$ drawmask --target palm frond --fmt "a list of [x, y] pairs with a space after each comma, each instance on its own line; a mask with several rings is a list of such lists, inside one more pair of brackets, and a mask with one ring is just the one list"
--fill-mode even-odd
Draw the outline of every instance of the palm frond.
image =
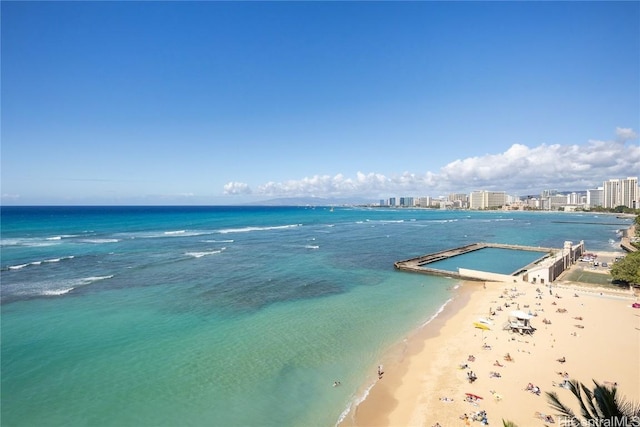
[[593, 394], [594, 394], [594, 399], [599, 409], [599, 414], [601, 418], [605, 419], [618, 418], [622, 418], [623, 414], [618, 404], [617, 393], [617, 387], [610, 387], [603, 386], [594, 381], [595, 386]]
[[546, 392], [548, 402], [550, 406], [559, 412], [559, 415], [565, 417], [564, 425], [581, 426], [585, 422], [596, 421], [598, 426], [603, 420], [609, 420], [613, 422], [624, 422], [624, 420], [637, 419], [640, 417], [640, 403], [633, 401], [628, 401], [623, 398], [618, 396], [617, 387], [614, 385], [610, 387], [604, 386], [593, 380], [594, 386], [592, 390], [583, 384], [577, 381], [571, 380], [569, 383], [569, 389], [578, 401], [583, 419], [576, 417], [572, 410], [561, 402], [555, 392]]
[[551, 407], [557, 411], [563, 416], [569, 419], [574, 420], [576, 419], [574, 412], [560, 401], [558, 395], [554, 392], [545, 392], [547, 396], [547, 399]]
[[[576, 381], [575, 380], [576, 388], [582, 389], [584, 393], [584, 397], [580, 398], [580, 402], [582, 414], [582, 416], [588, 420], [594, 420], [600, 418], [600, 414], [595, 405], [592, 391], [583, 384]], [[587, 409], [587, 404], [588, 406], [589, 409]]]

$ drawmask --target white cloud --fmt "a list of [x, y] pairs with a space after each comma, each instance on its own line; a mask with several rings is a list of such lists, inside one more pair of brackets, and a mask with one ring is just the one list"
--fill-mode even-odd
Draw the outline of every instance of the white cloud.
[[246, 183], [236, 182], [230, 182], [224, 185], [224, 194], [227, 195], [251, 194], [252, 192], [250, 188]]
[[[454, 192], [467, 192], [480, 189], [504, 191], [514, 194], [536, 194], [545, 189], [572, 190], [584, 190], [602, 185], [604, 180], [640, 175], [640, 145], [624, 144], [629, 139], [638, 137], [632, 129], [616, 128], [616, 141], [591, 140], [582, 145], [543, 144], [535, 147], [517, 144], [500, 153], [454, 160], [436, 172], [415, 173], [407, 172], [394, 176], [386, 176], [382, 174], [357, 172], [355, 179], [339, 174], [334, 176], [320, 175], [282, 182], [269, 182], [258, 187], [254, 193], [273, 197], [298, 196], [341, 197], [370, 197], [376, 199], [380, 197], [438, 195]], [[247, 194], [252, 192], [245, 183], [230, 183], [225, 186], [225, 194]]]
[[630, 128], [623, 128], [617, 127], [616, 130], [616, 136], [619, 141], [624, 142], [638, 138], [638, 136], [636, 132], [635, 132]]

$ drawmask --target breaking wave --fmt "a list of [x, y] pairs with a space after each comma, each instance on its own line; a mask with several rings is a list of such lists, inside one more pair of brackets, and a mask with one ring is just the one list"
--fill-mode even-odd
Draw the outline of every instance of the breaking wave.
[[280, 230], [294, 228], [302, 226], [302, 224], [290, 224], [292, 225], [276, 226], [258, 227], [252, 226], [240, 228], [235, 228], [223, 229], [217, 231], [222, 234], [233, 233], [237, 233], [259, 231]]
[[224, 247], [219, 250], [204, 251], [198, 252], [188, 252], [184, 254], [195, 258], [199, 258], [210, 255], [218, 254], [223, 252], [226, 248], [225, 249]]

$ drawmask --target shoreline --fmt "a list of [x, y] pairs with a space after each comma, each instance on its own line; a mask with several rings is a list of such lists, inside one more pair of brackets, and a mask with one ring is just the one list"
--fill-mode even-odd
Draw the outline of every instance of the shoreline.
[[467, 305], [476, 285], [481, 287], [483, 282], [465, 281], [459, 281], [453, 289], [451, 298], [446, 301], [435, 314], [419, 327], [389, 349], [381, 362], [384, 372], [383, 376], [368, 386], [360, 398], [343, 412], [343, 416], [335, 425], [341, 427], [346, 427], [386, 425], [383, 419], [373, 422], [365, 415], [366, 422], [363, 423], [363, 411], [369, 412], [369, 405], [376, 408], [375, 415], [377, 419], [385, 410], [389, 412], [397, 406], [398, 401], [393, 398], [393, 392], [402, 382], [403, 376], [407, 374], [409, 367], [407, 361], [421, 353], [427, 341], [440, 335], [440, 331], [445, 324]]
[[[618, 383], [618, 392], [628, 400], [640, 401], [640, 368], [640, 310], [635, 311], [629, 306], [639, 298], [633, 292], [569, 283], [559, 279], [552, 287], [494, 282], [460, 282], [451, 299], [438, 314], [391, 349], [384, 362], [384, 376], [370, 386], [360, 402], [353, 403], [337, 426], [344, 427], [405, 426], [464, 425], [461, 415], [485, 410], [490, 423], [500, 423], [501, 419], [512, 421], [519, 425], [544, 425], [544, 420], [534, 418], [538, 415], [554, 415], [543, 392], [556, 391], [563, 402], [571, 406], [576, 399], [567, 390], [554, 387], [564, 380], [558, 373], [568, 371], [570, 377], [592, 387], [593, 381]], [[532, 336], [501, 330], [514, 306], [537, 314], [530, 322], [536, 329]], [[483, 331], [472, 326], [481, 316], [493, 320], [491, 330]], [[540, 396], [524, 390], [529, 382], [541, 388]], [[483, 397], [476, 402], [465, 402], [465, 392]], [[477, 374], [478, 380], [470, 384], [466, 378], [470, 368]], [[503, 362], [504, 353], [511, 353], [515, 362]], [[561, 364], [555, 360], [565, 356], [568, 362]], [[467, 362], [468, 356], [474, 354], [474, 362]], [[469, 369], [459, 369], [466, 362]], [[490, 373], [498, 373], [500, 377], [491, 377]], [[497, 315], [489, 317], [491, 309]], [[550, 324], [542, 323], [544, 317]], [[564, 312], [556, 311], [560, 306]]]
[[443, 324], [465, 306], [469, 299], [471, 291], [467, 285], [478, 286], [481, 282], [460, 281], [453, 287], [451, 297], [426, 321], [390, 348], [380, 362], [384, 372], [382, 377], [369, 383], [359, 391], [357, 399], [348, 406], [337, 421], [336, 426], [343, 427], [354, 427], [358, 425], [384, 425], [379, 423], [369, 424], [362, 424], [361, 416], [362, 408], [371, 405], [373, 401], [379, 410], [389, 412], [398, 404], [392, 397], [392, 391], [398, 387], [407, 371], [406, 360], [420, 353], [426, 340], [438, 335]]

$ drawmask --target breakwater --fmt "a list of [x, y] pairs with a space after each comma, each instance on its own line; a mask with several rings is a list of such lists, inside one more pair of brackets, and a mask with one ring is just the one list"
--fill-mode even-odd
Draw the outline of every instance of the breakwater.
[[[451, 277], [467, 280], [486, 281], [504, 281], [513, 282], [522, 281], [532, 283], [548, 283], [554, 280], [584, 252], [584, 243], [582, 242], [575, 246], [570, 242], [566, 242], [563, 248], [559, 249], [553, 248], [479, 242], [455, 248], [432, 253], [409, 259], [395, 262], [394, 267], [399, 270], [427, 274]], [[486, 248], [495, 248], [515, 250], [540, 252], [541, 256], [535, 261], [523, 267], [512, 274], [502, 274], [464, 268], [459, 268], [454, 272], [430, 267], [429, 265], [438, 261], [480, 250]]]

